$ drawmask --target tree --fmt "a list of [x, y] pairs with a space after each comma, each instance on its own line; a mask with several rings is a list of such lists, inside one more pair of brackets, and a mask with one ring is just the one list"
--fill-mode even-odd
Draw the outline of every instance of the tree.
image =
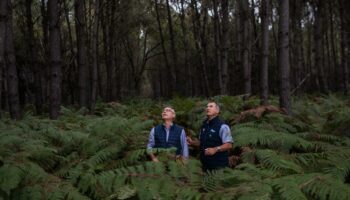
[[88, 75], [89, 71], [87, 63], [86, 44], [86, 26], [85, 19], [84, 0], [75, 0], [75, 22], [77, 37], [77, 47], [78, 51], [77, 53], [79, 77], [79, 103], [81, 107], [88, 107]]
[[6, 29], [7, 11], [7, 1], [0, 1], [0, 118], [1, 116], [1, 112], [2, 98], [3, 76], [3, 71], [5, 68], [6, 67], [5, 62], [5, 49]]
[[32, 67], [34, 75], [34, 84], [35, 102], [36, 112], [39, 116], [42, 113], [42, 109], [43, 101], [41, 83], [41, 69], [37, 60], [38, 58], [37, 51], [35, 51], [36, 47], [34, 33], [34, 27], [32, 13], [32, 5], [33, 1], [31, 0], [27, 0], [25, 1], [26, 13], [26, 19], [28, 38], [27, 36], [28, 48], [28, 54], [29, 65]]
[[267, 105], [268, 103], [268, 70], [269, 50], [269, 39], [270, 9], [270, 1], [268, 0], [262, 0], [261, 3], [261, 21], [262, 19], [261, 26], [262, 34], [261, 41], [261, 60], [260, 81], [260, 92], [261, 104], [263, 105]]
[[91, 77], [92, 81], [91, 86], [91, 109], [93, 112], [96, 102], [96, 101], [98, 94], [98, 71], [99, 67], [98, 60], [98, 55], [99, 33], [98, 35], [99, 27], [99, 23], [100, 5], [100, 1], [98, 0], [94, 0], [93, 7], [94, 5], [94, 15], [92, 32], [91, 43], [91, 50], [92, 58]]
[[250, 29], [249, 16], [249, 2], [246, 0], [241, 0], [239, 1], [240, 11], [240, 22], [241, 30], [240, 32], [243, 43], [242, 41], [241, 57], [244, 76], [244, 94], [248, 96], [251, 95], [252, 91], [251, 71], [251, 67], [250, 58], [249, 56], [251, 51]]
[[221, 61], [222, 67], [221, 65], [222, 71], [222, 76], [221, 81], [222, 79], [222, 85], [220, 93], [223, 95], [228, 95], [228, 88], [227, 90], [228, 84], [228, 76], [229, 78], [228, 71], [228, 65], [229, 61], [228, 61], [229, 41], [230, 43], [229, 36], [229, 1], [227, 0], [222, 0], [221, 3], [222, 19], [222, 23], [221, 30], [222, 28], [221, 48], [221, 54], [222, 58]]
[[279, 99], [281, 109], [282, 108], [289, 114], [291, 114], [291, 106], [290, 81], [289, 74], [290, 76], [289, 45], [289, 0], [279, 0], [279, 24], [278, 47], [278, 63], [279, 73], [280, 89], [279, 93], [281, 94]]
[[61, 103], [61, 92], [62, 68], [61, 47], [60, 24], [60, 19], [59, 0], [48, 0], [48, 4], [49, 26], [49, 33], [50, 65], [50, 119], [57, 119], [59, 115]]
[[7, 4], [5, 13], [7, 13], [6, 22], [6, 26], [5, 49], [5, 60], [7, 68], [7, 79], [8, 93], [9, 97], [8, 97], [10, 109], [10, 114], [12, 119], [19, 119], [20, 117], [19, 97], [18, 90], [18, 81], [17, 70], [15, 52], [13, 40], [13, 36], [12, 15], [12, 7], [11, 0], [6, 0]]

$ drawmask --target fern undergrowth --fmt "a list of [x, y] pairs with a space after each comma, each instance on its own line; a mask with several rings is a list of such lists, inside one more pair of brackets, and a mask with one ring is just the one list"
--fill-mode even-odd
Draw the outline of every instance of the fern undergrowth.
[[[169, 105], [173, 106], [177, 112], [177, 123], [185, 127], [188, 135], [198, 138], [198, 131], [204, 117], [204, 110], [207, 100], [199, 98], [175, 98], [166, 102], [156, 102], [149, 100], [133, 100], [123, 103], [98, 103], [94, 113], [86, 114], [86, 110], [78, 110], [62, 107], [62, 114], [58, 120], [52, 121], [43, 116], [33, 116], [29, 110], [21, 121], [12, 121], [5, 116], [0, 122], [0, 199], [114, 199], [270, 199], [293, 200], [311, 199], [330, 200], [350, 199], [350, 99], [341, 96], [332, 95], [321, 97], [306, 97], [294, 99], [293, 116], [287, 116], [281, 113], [263, 113], [262, 117], [249, 116], [238, 122], [234, 122], [242, 111], [258, 106], [259, 100], [254, 97], [244, 102], [241, 97], [221, 96], [214, 97], [221, 105], [221, 118], [230, 124], [235, 143], [230, 155], [232, 167], [207, 173], [202, 173], [197, 150], [191, 150], [191, 158], [185, 162], [174, 157], [174, 149], [153, 149], [160, 159], [159, 163], [150, 162], [145, 148], [150, 128], [159, 123], [162, 106]], [[272, 105], [277, 105], [277, 99], [271, 98]]]

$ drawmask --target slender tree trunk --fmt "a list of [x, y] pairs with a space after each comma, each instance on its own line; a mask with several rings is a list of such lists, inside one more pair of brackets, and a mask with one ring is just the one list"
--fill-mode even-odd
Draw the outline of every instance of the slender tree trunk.
[[262, 106], [263, 105], [267, 105], [268, 103], [268, 89], [269, 91], [268, 84], [268, 73], [269, 43], [269, 30], [270, 20], [269, 22], [270, 16], [270, 0], [262, 0], [261, 17], [262, 22], [261, 25], [262, 34], [261, 51], [261, 65], [260, 78], [260, 82], [261, 95], [260, 97]]
[[3, 103], [2, 100], [3, 90], [2, 92], [3, 82], [3, 71], [5, 68], [6, 67], [5, 62], [5, 48], [6, 34], [6, 30], [7, 12], [7, 1], [0, 1], [0, 119], [1, 117], [1, 111]]
[[216, 0], [212, 0], [214, 14], [213, 23], [214, 41], [215, 48], [215, 52], [216, 68], [218, 72], [218, 75], [219, 93], [222, 94], [223, 88], [224, 87], [222, 81], [222, 69], [221, 56], [220, 45], [221, 47], [220, 40], [221, 40], [220, 33], [220, 21], [218, 11], [218, 7], [217, 2]]
[[85, 47], [86, 41], [86, 24], [85, 19], [84, 0], [75, 0], [75, 22], [77, 38], [77, 45], [78, 53], [77, 51], [78, 68], [79, 74], [78, 78], [79, 82], [79, 105], [82, 107], [88, 107], [88, 72], [89, 72], [87, 63], [86, 45]]
[[40, 11], [41, 9], [41, 25], [43, 37], [44, 59], [43, 57], [43, 59], [42, 68], [40, 69], [42, 90], [43, 103], [47, 103], [48, 101], [48, 87], [49, 66], [48, 68], [49, 62], [49, 48], [48, 50], [49, 42], [49, 32], [48, 27], [49, 29], [48, 21], [48, 17], [47, 4], [46, 0], [41, 0]]
[[[108, 52], [108, 43], [109, 45], [108, 36], [108, 32], [109, 28], [108, 24], [109, 14], [109, 7], [107, 6], [108, 2], [104, 0], [104, 4], [101, 8], [102, 17], [101, 18], [102, 37], [103, 43], [103, 53], [105, 68], [107, 72], [107, 70], [109, 65]], [[108, 94], [108, 77], [107, 80], [107, 87], [102, 88], [102, 84], [101, 83], [100, 91], [105, 101], [109, 101], [108, 98], [109, 98], [107, 92]], [[100, 73], [101, 80], [105, 79], [106, 78], [102, 78], [104, 74]]]
[[186, 83], [186, 87], [187, 95], [192, 96], [194, 95], [194, 91], [193, 86], [194, 85], [193, 81], [194, 79], [192, 75], [192, 68], [189, 63], [189, 55], [188, 57], [189, 51], [189, 46], [187, 30], [185, 22], [185, 11], [184, 6], [185, 0], [181, 0], [181, 12], [180, 16], [182, 35], [183, 35], [182, 40], [184, 48], [184, 53], [185, 61], [184, 59], [185, 65], [186, 75], [187, 75], [185, 83]]
[[240, 6], [242, 11], [241, 18], [241, 25], [242, 29], [241, 32], [243, 40], [242, 53], [242, 57], [244, 77], [244, 94], [248, 96], [251, 95], [252, 91], [251, 80], [251, 66], [250, 61], [249, 54], [251, 51], [250, 31], [249, 14], [249, 2], [246, 0], [240, 0]]
[[321, 92], [323, 92], [327, 93], [328, 91], [327, 83], [325, 79], [324, 68], [323, 61], [322, 63], [323, 54], [322, 56], [323, 42], [323, 11], [322, 13], [323, 8], [322, 3], [323, 5], [322, 0], [317, 0], [317, 2], [315, 8], [315, 25], [314, 29], [315, 33], [314, 33], [315, 53], [315, 64], [314, 68], [318, 69], [317, 70], [317, 72], [318, 76], [314, 78], [318, 78], [321, 88], [320, 87]]
[[[242, 68], [242, 50], [243, 46], [242, 35], [241, 18], [242, 12], [239, 0], [236, 4], [235, 9], [235, 28], [236, 36], [234, 39], [236, 46], [234, 55], [233, 55], [235, 59], [235, 63], [234, 68], [235, 66], [235, 71], [239, 71], [240, 72]], [[234, 86], [233, 94], [238, 94], [242, 93], [242, 92], [241, 88], [244, 88], [242, 84], [241, 85], [241, 80], [238, 80], [235, 76], [230, 79], [234, 80]]]
[[160, 19], [160, 17], [158, 5], [158, 0], [154, 0], [155, 4], [155, 8], [157, 21], [158, 25], [160, 40], [165, 62], [166, 69], [168, 69], [170, 75], [169, 78], [170, 79], [168, 82], [168, 96], [171, 97], [172, 97], [173, 93], [175, 90], [175, 78], [176, 76], [174, 71], [172, 67], [169, 63], [166, 49], [164, 40], [164, 36], [162, 26]]
[[93, 9], [94, 7], [94, 15], [92, 32], [91, 43], [92, 61], [92, 73], [91, 71], [92, 77], [91, 96], [91, 111], [94, 111], [95, 106], [97, 97], [98, 95], [98, 71], [99, 67], [98, 62], [98, 49], [99, 39], [98, 35], [99, 25], [99, 13], [100, 1], [98, 0], [94, 0]]
[[341, 29], [341, 58], [343, 77], [343, 86], [344, 94], [347, 95], [349, 94], [349, 88], [350, 90], [349, 83], [349, 72], [348, 68], [349, 62], [348, 55], [349, 57], [349, 45], [348, 47], [349, 42], [349, 38], [348, 37], [350, 34], [347, 33], [347, 29], [346, 18], [347, 17], [345, 8], [346, 0], [340, 0], [340, 4], [341, 3], [339, 7], [340, 9]]
[[331, 53], [333, 69], [332, 75], [333, 73], [333, 82], [335, 91], [338, 91], [339, 87], [338, 72], [338, 67], [339, 63], [337, 57], [338, 57], [336, 45], [335, 46], [336, 37], [334, 29], [335, 15], [333, 6], [337, 5], [336, 4], [336, 2], [330, 1], [329, 4], [329, 9], [330, 15], [329, 19], [330, 29], [330, 35], [331, 47], [332, 51]]
[[76, 68], [77, 64], [76, 53], [74, 49], [73, 37], [70, 19], [70, 11], [68, 6], [66, 0], [63, 0], [63, 4], [64, 10], [65, 20], [67, 24], [69, 44], [70, 57], [69, 58], [68, 71], [67, 75], [69, 91], [71, 99], [70, 98], [71, 104], [75, 104], [76, 102], [76, 93], [78, 85], [76, 82], [78, 74]]
[[229, 41], [230, 43], [229, 36], [229, 14], [228, 10], [229, 6], [229, 1], [227, 0], [223, 0], [221, 1], [222, 21], [222, 27], [221, 25], [222, 31], [221, 45], [221, 49], [222, 63], [221, 61], [222, 67], [222, 83], [221, 94], [226, 95], [228, 95], [228, 77], [229, 79], [228, 72], [228, 59]]
[[61, 75], [62, 70], [61, 49], [60, 23], [59, 6], [59, 0], [48, 0], [49, 18], [49, 30], [50, 52], [50, 62], [51, 66], [50, 77], [50, 119], [57, 119], [59, 115], [61, 103], [61, 87], [62, 73]]
[[287, 114], [291, 114], [291, 104], [290, 83], [290, 79], [289, 50], [289, 0], [280, 0], [279, 11], [279, 29], [278, 48], [278, 63], [280, 79], [280, 107], [286, 110]]
[[175, 91], [176, 90], [179, 92], [183, 92], [183, 90], [178, 82], [177, 78], [179, 70], [178, 67], [177, 56], [178, 58], [175, 46], [175, 38], [174, 34], [173, 25], [171, 14], [170, 6], [169, 4], [169, 0], [166, 0], [167, 10], [168, 25], [170, 37], [170, 41], [172, 54], [173, 61], [171, 71], [173, 90], [171, 93], [173, 94]]
[[40, 71], [41, 67], [38, 64], [37, 59], [38, 57], [36, 49], [34, 33], [33, 27], [32, 12], [31, 8], [33, 0], [26, 0], [25, 4], [26, 10], [26, 19], [28, 39], [28, 50], [29, 56], [28, 54], [29, 65], [32, 67], [34, 75], [34, 83], [35, 101], [36, 113], [41, 115], [42, 111], [42, 103], [43, 105], [42, 96], [41, 79], [41, 75]]
[[[206, 49], [206, 41], [202, 41], [202, 38], [205, 38], [205, 33], [201, 32], [205, 30], [206, 29], [201, 29], [200, 16], [199, 12], [198, 11], [197, 4], [196, 0], [191, 0], [191, 5], [190, 3], [192, 15], [192, 27], [196, 50], [199, 55], [198, 54], [199, 62], [199, 67], [197, 68], [198, 72], [204, 79], [200, 79], [196, 81], [196, 87], [198, 91], [199, 89], [197, 88], [202, 88], [202, 93], [199, 94], [204, 94], [205, 96], [209, 96], [209, 83], [207, 73], [206, 74], [207, 64], [205, 55]], [[205, 22], [203, 23], [206, 23], [206, 19]]]
[[115, 14], [117, 9], [115, 1], [110, 1], [111, 5], [109, 9], [106, 11], [109, 11], [109, 16], [110, 18], [108, 30], [108, 40], [107, 67], [107, 101], [111, 101], [114, 100], [114, 96], [113, 79], [114, 72], [113, 68], [116, 66], [115, 61], [115, 40], [116, 42], [115, 33]]
[[8, 97], [10, 109], [10, 114], [12, 119], [19, 119], [20, 117], [19, 95], [18, 92], [18, 79], [17, 72], [16, 61], [13, 36], [12, 15], [12, 9], [11, 0], [6, 0], [7, 2], [7, 13], [6, 30], [5, 51], [5, 57], [7, 69], [7, 73], [8, 93], [9, 97]]

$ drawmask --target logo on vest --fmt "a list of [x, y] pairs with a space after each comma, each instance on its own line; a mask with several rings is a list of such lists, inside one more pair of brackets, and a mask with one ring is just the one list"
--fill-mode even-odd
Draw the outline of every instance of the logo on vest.
[[211, 129], [210, 131], [213, 133], [215, 133], [215, 130]]

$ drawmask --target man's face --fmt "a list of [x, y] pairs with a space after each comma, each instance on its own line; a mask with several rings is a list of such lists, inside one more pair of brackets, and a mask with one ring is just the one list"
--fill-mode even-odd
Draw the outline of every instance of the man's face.
[[217, 108], [216, 103], [212, 102], [211, 102], [207, 104], [206, 111], [207, 116], [210, 117], [215, 116], [219, 114], [219, 110]]
[[165, 120], [174, 120], [175, 118], [175, 114], [173, 109], [169, 107], [165, 107], [163, 110], [162, 115], [162, 119]]

